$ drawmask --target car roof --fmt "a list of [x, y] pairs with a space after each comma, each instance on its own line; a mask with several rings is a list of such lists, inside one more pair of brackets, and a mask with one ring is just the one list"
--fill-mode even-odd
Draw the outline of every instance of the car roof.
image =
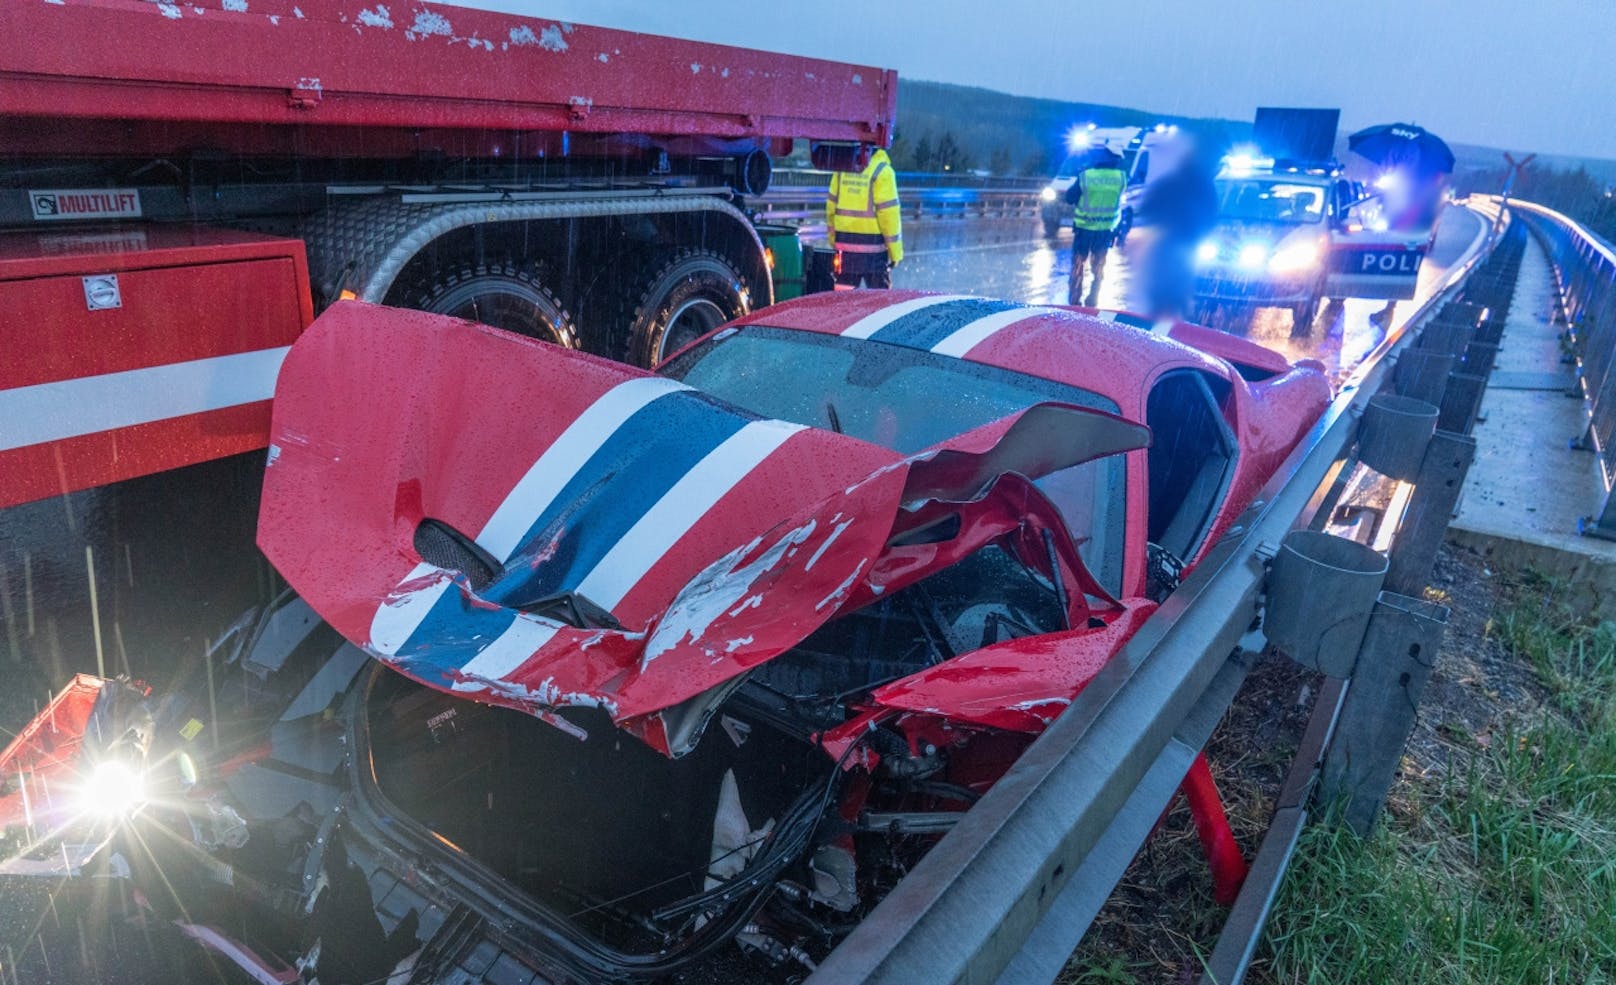
[[1170, 369], [1194, 368], [1226, 378], [1234, 376], [1232, 366], [1220, 359], [1152, 331], [1149, 319], [1115, 312], [1088, 313], [1061, 306], [1035, 306], [979, 297], [896, 290], [859, 290], [813, 294], [757, 311], [732, 323], [732, 328], [762, 327], [836, 335], [901, 346], [996, 367], [1084, 389], [1111, 399], [1126, 414], [1142, 405], [1144, 391], [1157, 376]]

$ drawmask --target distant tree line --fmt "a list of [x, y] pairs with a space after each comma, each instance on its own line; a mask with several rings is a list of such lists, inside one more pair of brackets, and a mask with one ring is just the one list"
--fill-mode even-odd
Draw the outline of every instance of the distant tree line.
[[[1616, 241], [1616, 185], [1589, 172], [1585, 167], [1559, 168], [1534, 162], [1526, 167], [1512, 188], [1511, 195], [1564, 213], [1610, 241]], [[1473, 170], [1455, 177], [1455, 189], [1462, 193], [1499, 194], [1504, 187], [1509, 174], [1509, 168], [1501, 166], [1491, 170]]]
[[1200, 134], [1214, 146], [1222, 146], [1249, 133], [1249, 123], [1165, 117], [1145, 111], [1097, 104], [1021, 97], [984, 89], [900, 78], [896, 132], [890, 155], [899, 171], [966, 172], [981, 170], [997, 176], [1015, 175], [1032, 176], [1053, 174], [1065, 157], [1067, 132], [1088, 122], [1103, 126], [1150, 126], [1160, 122], [1177, 123]]
[[1005, 146], [994, 146], [984, 154], [966, 148], [951, 130], [940, 133], [923, 132], [915, 140], [900, 132], [895, 138], [890, 153], [895, 167], [902, 171], [937, 172], [968, 172], [980, 169], [996, 176], [1022, 175], [1029, 176], [1047, 173], [1046, 155], [1036, 152], [1024, 154], [1017, 166], [1012, 150]]

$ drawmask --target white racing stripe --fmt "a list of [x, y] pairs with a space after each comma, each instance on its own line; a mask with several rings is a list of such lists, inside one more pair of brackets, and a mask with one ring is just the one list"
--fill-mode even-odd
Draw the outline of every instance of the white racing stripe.
[[146, 368], [0, 390], [0, 451], [107, 431], [271, 399], [279, 369], [290, 347], [278, 347]]
[[507, 495], [475, 539], [480, 546], [503, 562], [516, 550], [533, 521], [545, 510], [585, 464], [628, 419], [653, 400], [670, 392], [691, 389], [684, 384], [660, 376], [632, 379], [608, 390], [573, 421], [533, 464]]
[[967, 324], [933, 346], [931, 351], [941, 355], [962, 357], [973, 348], [995, 333], [1004, 328], [1028, 318], [1055, 313], [1061, 309], [1036, 306], [1035, 307], [1017, 308], [985, 316]]
[[[607, 609], [614, 607], [693, 525], [802, 426], [774, 420], [750, 422], [699, 461], [665, 493], [583, 577], [575, 591]], [[660, 395], [689, 387], [664, 378], [644, 378], [623, 383], [607, 392], [573, 422], [511, 490], [484, 528], [477, 542], [497, 557], [507, 559], [531, 524], [596, 451], [633, 414]], [[371, 628], [372, 647], [386, 655], [395, 655], [451, 585], [449, 572], [424, 562], [412, 570], [402, 584], [440, 574], [443, 578], [419, 590], [393, 596], [377, 609]], [[465, 674], [496, 681], [516, 670], [556, 635], [560, 626], [519, 613], [512, 624], [461, 667]]]
[[959, 295], [938, 295], [917, 298], [891, 305], [869, 315], [855, 322], [840, 333], [844, 337], [859, 339], [866, 339], [891, 323], [905, 316], [934, 306], [962, 300], [981, 300], [975, 296]]
[[[543, 512], [578, 471], [627, 419], [657, 397], [689, 387], [674, 380], [651, 376], [621, 383], [600, 396], [546, 449], [506, 495], [475, 541], [501, 561], [507, 560], [538, 515]], [[451, 585], [451, 572], [422, 561], [400, 582], [401, 586], [438, 575], [438, 580], [426, 587], [392, 595], [378, 607], [369, 629], [372, 649], [391, 657], [406, 643]], [[515, 624], [488, 645], [472, 663], [513, 668], [549, 639], [536, 639], [530, 630], [539, 625], [518, 617]], [[533, 646], [511, 663], [514, 650], [532, 640]]]
[[662, 496], [580, 582], [577, 592], [609, 610], [619, 603], [659, 559], [719, 501], [788, 439], [805, 428], [773, 419], [749, 423], [703, 458]]
[[541, 621], [529, 615], [518, 613], [513, 624], [461, 668], [465, 674], [489, 680], [499, 680], [518, 668], [554, 637], [560, 629], [559, 625]]
[[[374, 614], [369, 632], [371, 648], [386, 656], [394, 656], [415, 631], [440, 598], [451, 587], [450, 572], [426, 562], [420, 562], [400, 582], [393, 594], [385, 598]], [[401, 590], [403, 586], [429, 578], [436, 578], [432, 583], [419, 589]]]
[[[805, 428], [772, 419], [749, 423], [700, 460], [653, 505], [577, 584], [576, 593], [607, 609], [615, 607], [682, 536], [690, 530], [722, 498], [790, 437]], [[518, 668], [554, 637], [559, 627], [518, 614], [515, 623], [462, 667], [466, 674], [486, 679], [500, 679]]]

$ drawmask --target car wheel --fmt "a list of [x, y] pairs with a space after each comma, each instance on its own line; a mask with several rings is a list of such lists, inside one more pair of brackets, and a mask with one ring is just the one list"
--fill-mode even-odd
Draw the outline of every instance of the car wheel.
[[634, 311], [627, 353], [628, 362], [652, 368], [672, 353], [723, 324], [747, 313], [752, 305], [747, 280], [728, 259], [712, 251], [694, 250], [674, 253], [647, 282]]
[[1298, 336], [1309, 334], [1319, 310], [1320, 299], [1315, 296], [1304, 302], [1291, 306], [1293, 322], [1292, 329], [1292, 336]]
[[438, 270], [422, 289], [407, 297], [406, 305], [425, 311], [461, 318], [571, 348], [577, 345], [575, 326], [562, 303], [543, 283], [538, 269], [509, 260], [480, 263], [464, 263]]
[[1043, 225], [1044, 233], [1047, 238], [1053, 239], [1058, 236], [1061, 226], [1060, 218], [1053, 218], [1046, 216], [1043, 219]]

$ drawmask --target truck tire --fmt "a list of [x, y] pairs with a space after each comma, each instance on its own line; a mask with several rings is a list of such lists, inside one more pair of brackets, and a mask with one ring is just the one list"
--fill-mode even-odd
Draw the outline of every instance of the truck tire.
[[745, 276], [725, 257], [708, 250], [686, 250], [673, 253], [647, 281], [634, 310], [626, 358], [631, 364], [652, 367], [696, 338], [750, 311], [750, 290]]
[[542, 282], [537, 270], [512, 260], [479, 263], [464, 263], [439, 269], [422, 289], [408, 296], [407, 303], [410, 307], [478, 322], [518, 334], [570, 348], [577, 348], [576, 330], [570, 315], [560, 301]]

